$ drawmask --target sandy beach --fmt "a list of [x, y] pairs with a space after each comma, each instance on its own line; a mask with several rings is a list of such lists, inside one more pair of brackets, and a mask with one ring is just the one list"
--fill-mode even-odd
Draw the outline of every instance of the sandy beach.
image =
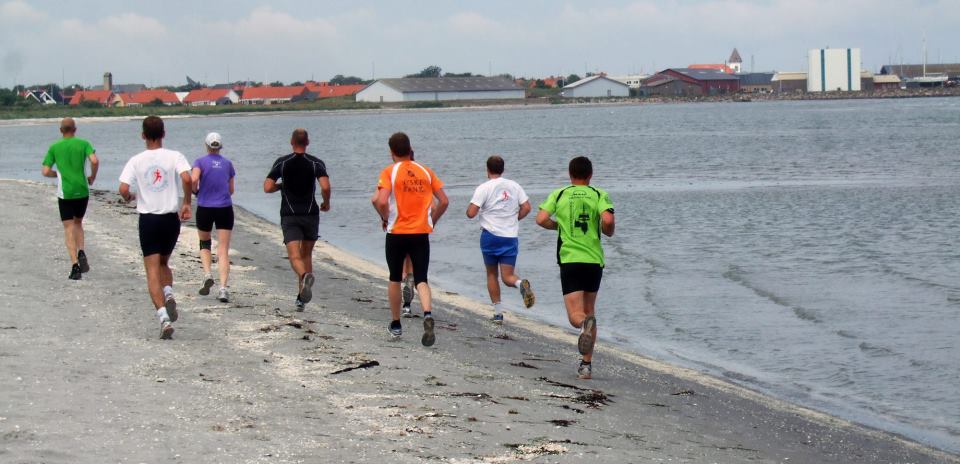
[[[489, 324], [484, 304], [435, 288], [438, 342], [432, 349], [420, 346], [421, 319], [404, 319], [404, 337], [394, 341], [387, 331], [386, 272], [382, 263], [368, 263], [321, 242], [314, 255], [317, 278], [313, 301], [303, 313], [294, 312], [295, 283], [285, 257], [278, 227], [239, 209], [233, 244], [231, 303], [197, 295], [201, 274], [193, 222], [185, 222], [172, 262], [181, 316], [172, 341], [161, 341], [146, 292], [133, 206], [120, 204], [116, 193], [98, 191], [92, 196], [84, 229], [92, 270], [79, 282], [66, 279], [69, 270], [53, 185], [21, 181], [0, 181], [0, 193], [5, 199], [0, 236], [0, 370], [0, 463], [216, 463], [425, 462], [472, 463], [540, 462], [841, 463], [960, 463], [960, 458], [898, 437], [795, 406], [698, 373], [671, 366], [598, 343], [593, 381], [576, 380], [575, 334], [510, 313], [502, 328]], [[559, 311], [563, 308], [536, 306], [532, 311]]]

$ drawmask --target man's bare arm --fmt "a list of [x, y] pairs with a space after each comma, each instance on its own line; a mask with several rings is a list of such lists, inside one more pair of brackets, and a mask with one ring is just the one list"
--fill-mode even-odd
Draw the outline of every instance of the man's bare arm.
[[557, 224], [550, 216], [550, 212], [540, 209], [536, 218], [536, 223], [542, 227], [549, 230], [557, 230]]
[[435, 226], [438, 221], [446, 211], [449, 205], [449, 199], [442, 188], [433, 193], [439, 202], [436, 207], [432, 212], [432, 221]]
[[318, 180], [321, 190], [322, 202], [320, 206], [320, 210], [325, 212], [330, 210], [331, 185], [329, 181], [329, 177], [319, 177]]
[[95, 153], [92, 153], [89, 157], [91, 169], [91, 175], [87, 177], [88, 185], [93, 185], [96, 179], [99, 167], [99, 160]]

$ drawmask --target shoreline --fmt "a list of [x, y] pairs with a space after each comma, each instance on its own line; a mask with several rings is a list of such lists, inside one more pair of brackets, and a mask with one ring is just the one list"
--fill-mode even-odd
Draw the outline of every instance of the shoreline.
[[[635, 97], [611, 99], [586, 99], [552, 100], [539, 98], [534, 101], [466, 101], [450, 104], [443, 102], [437, 107], [423, 107], [395, 105], [372, 108], [353, 108], [305, 109], [292, 106], [277, 108], [285, 105], [267, 105], [261, 110], [254, 109], [232, 112], [188, 113], [190, 112], [162, 114], [163, 119], [184, 119], [226, 117], [281, 116], [294, 114], [311, 115], [400, 114], [408, 112], [463, 112], [557, 108], [610, 107], [710, 103], [838, 101], [845, 100], [892, 100], [960, 97], [960, 88], [942, 91], [903, 91], [884, 93], [831, 93], [819, 94], [813, 93], [791, 94], [745, 94], [697, 97]], [[69, 110], [58, 116], [42, 118], [0, 118], [0, 127], [52, 124], [58, 123], [63, 116], [70, 116]], [[142, 114], [107, 116], [71, 116], [79, 122], [90, 123], [120, 121], [139, 121], [151, 112], [147, 111]]]
[[[631, 349], [628, 345], [606, 338], [601, 334], [598, 339], [598, 345], [603, 341], [605, 355], [612, 355], [622, 360], [662, 374], [724, 391], [784, 412], [798, 415], [826, 426], [835, 426], [857, 429], [880, 440], [892, 438], [920, 452], [933, 451], [948, 454], [952, 452], [926, 444], [899, 433], [882, 429], [786, 400], [765, 392], [723, 378], [715, 374], [673, 364], [668, 361], [654, 358]], [[386, 280], [387, 270], [385, 265], [374, 262], [336, 246], [321, 238], [316, 244], [315, 253], [320, 252], [356, 271], [371, 278]], [[576, 346], [577, 338], [575, 330], [567, 326], [559, 326], [544, 320], [532, 318], [524, 312], [504, 310], [515, 317], [510, 324], [562, 344]], [[467, 310], [482, 321], [489, 317], [489, 304], [445, 289], [431, 282], [434, 302], [447, 304]], [[269, 226], [280, 228], [278, 224], [241, 206], [233, 205], [236, 210], [248, 215]], [[957, 459], [960, 464], [960, 454]]]
[[[154, 319], [143, 307], [146, 301], [132, 208], [117, 204], [113, 192], [93, 192], [86, 237], [95, 271], [67, 289], [61, 232], [55, 216], [54, 186], [34, 181], [0, 180], [0, 189], [11, 202], [4, 214], [10, 225], [0, 236], [6, 261], [23, 263], [23, 269], [0, 271], [13, 284], [0, 311], [0, 326], [8, 336], [0, 340], [0, 365], [18, 379], [0, 378], [0, 391], [8, 392], [0, 408], [0, 458], [71, 461], [68, 450], [54, 439], [50, 427], [65, 419], [64, 429], [81, 420], [72, 407], [47, 405], [110, 396], [110, 402], [95, 401], [96, 407], [120, 414], [94, 429], [79, 428], [74, 439], [94, 440], [80, 457], [114, 452], [112, 460], [171, 459], [170, 449], [125, 431], [136, 430], [139, 416], [164, 433], [164, 440], [182, 444], [185, 461], [222, 460], [224, 456], [198, 454], [212, 446], [236, 446], [245, 462], [305, 462], [313, 455], [359, 461], [389, 459], [410, 462], [433, 458], [448, 462], [515, 462], [546, 456], [571, 463], [589, 456], [604, 462], [680, 459], [725, 462], [790, 460], [804, 462], [960, 462], [960, 456], [896, 435], [798, 406], [696, 371], [660, 362], [606, 343], [598, 345], [599, 368], [593, 382], [573, 379], [575, 337], [570, 331], [516, 314], [499, 330], [486, 323], [485, 304], [435, 287], [439, 344], [432, 350], [419, 346], [417, 319], [404, 319], [405, 337], [399, 342], [387, 340], [384, 267], [318, 241], [314, 262], [320, 292], [304, 314], [287, 309], [292, 280], [275, 224], [238, 207], [234, 242], [233, 303], [217, 304], [191, 294], [190, 282], [199, 281], [192, 221], [186, 222], [173, 261], [183, 316], [173, 343], [155, 341]], [[43, 354], [28, 349], [50, 334], [79, 326], [87, 328], [75, 338], [50, 337], [44, 350], [63, 356], [55, 364], [70, 371], [71, 394], [41, 395], [32, 380], [61, 374], [44, 370]], [[84, 314], [39, 311], [44, 307], [63, 305], [29, 292], [39, 281], [42, 288], [61, 288], [53, 297], [91, 296], [103, 307], [86, 310], [110, 318], [104, 331]], [[174, 390], [157, 405], [122, 398], [134, 391]], [[380, 365], [336, 376], [328, 373], [374, 360]], [[18, 246], [36, 224], [43, 233], [33, 235], [37, 248]], [[101, 427], [127, 438], [114, 450]], [[324, 433], [307, 439], [302, 425], [319, 423]], [[591, 391], [597, 401], [582, 404], [574, 400]], [[84, 361], [86, 372], [73, 370], [69, 360]], [[9, 431], [16, 422], [35, 424]], [[417, 438], [431, 436], [427, 449]], [[131, 403], [118, 410], [114, 401]]]

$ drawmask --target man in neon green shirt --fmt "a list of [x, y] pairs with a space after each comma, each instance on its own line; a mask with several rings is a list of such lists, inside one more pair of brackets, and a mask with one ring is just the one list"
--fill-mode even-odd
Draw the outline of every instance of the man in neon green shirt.
[[[84, 234], [82, 222], [88, 204], [89, 190], [88, 186], [93, 184], [97, 174], [99, 163], [92, 145], [87, 141], [76, 137], [76, 124], [72, 118], [67, 117], [61, 121], [60, 128], [62, 139], [51, 145], [42, 163], [42, 176], [58, 178], [58, 202], [61, 220], [64, 228], [66, 246], [72, 262], [72, 266], [69, 278], [73, 280], [80, 280], [83, 273], [89, 271], [89, 266], [84, 249]], [[90, 163], [90, 175], [86, 176], [85, 165], [88, 158]]]
[[601, 239], [601, 233], [610, 237], [614, 235], [615, 221], [613, 205], [606, 191], [590, 186], [593, 171], [591, 160], [581, 156], [571, 160], [568, 167], [571, 185], [553, 191], [539, 207], [536, 223], [546, 229], [558, 230], [557, 258], [560, 269], [561, 285], [569, 321], [573, 327], [582, 329], [578, 340], [578, 349], [582, 356], [578, 371], [578, 379], [588, 379], [592, 377], [592, 357], [596, 336], [595, 304], [605, 262]]

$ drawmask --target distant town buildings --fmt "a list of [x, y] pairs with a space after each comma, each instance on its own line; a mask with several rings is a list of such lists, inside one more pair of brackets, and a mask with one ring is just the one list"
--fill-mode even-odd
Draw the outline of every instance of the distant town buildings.
[[311, 95], [306, 86], [281, 86], [275, 87], [271, 86], [249, 87], [243, 90], [239, 102], [240, 104], [257, 105], [265, 105], [287, 103], [308, 100]]
[[356, 94], [356, 100], [360, 102], [373, 102], [378, 103], [393, 102], [441, 101], [464, 100], [485, 100], [522, 99], [526, 97], [525, 89], [509, 79], [501, 77], [438, 77], [434, 78], [403, 78], [381, 79], [368, 86]]
[[735, 75], [740, 81], [740, 91], [746, 93], [761, 94], [774, 93], [773, 82], [773, 78], [775, 74], [771, 72], [759, 72], [757, 73], [739, 73]]
[[642, 81], [650, 76], [646, 74], [629, 74], [631, 75], [611, 76], [607, 76], [611, 79], [627, 84], [630, 89], [639, 89]]
[[593, 98], [616, 97], [628, 97], [630, 94], [630, 87], [626, 83], [609, 78], [603, 74], [597, 74], [566, 85], [563, 89], [561, 96], [569, 98]]
[[691, 68], [671, 68], [660, 72], [645, 80], [641, 86], [640, 91], [641, 95], [676, 96], [690, 97], [695, 96], [710, 96], [737, 93], [740, 89], [740, 81], [737, 76], [715, 69]]
[[533, 98], [619, 98], [631, 96], [663, 96], [687, 98], [711, 97], [741, 93], [748, 94], [822, 92], [865, 92], [886, 93], [912, 88], [955, 86], [960, 82], [960, 64], [885, 64], [877, 75], [862, 68], [861, 51], [857, 48], [825, 48], [808, 50], [808, 72], [792, 71], [744, 72], [740, 52], [735, 48], [723, 63], [695, 63], [683, 68], [667, 68], [653, 75], [635, 74], [612, 76], [602, 72], [579, 79], [576, 75], [523, 78], [475, 76], [469, 73], [447, 77], [384, 78], [367, 85], [359, 78], [339, 75], [332, 80], [337, 83], [308, 81], [285, 86], [278, 82], [268, 85], [245, 81], [204, 86], [188, 77], [186, 86], [149, 89], [145, 84], [115, 84], [113, 74], [105, 71], [102, 84], [85, 89], [75, 86], [62, 89], [53, 84], [30, 88], [14, 87], [23, 101], [46, 105], [64, 104], [69, 105], [130, 107], [164, 105], [208, 106], [237, 104], [260, 105], [280, 104], [329, 98], [348, 98], [352, 96], [356, 101], [377, 103], [466, 100], [493, 100]]
[[113, 92], [108, 90], [79, 90], [73, 94], [69, 100], [69, 105], [74, 106], [80, 105], [83, 101], [92, 101], [104, 106], [109, 106], [114, 96]]
[[240, 97], [234, 90], [227, 88], [203, 88], [190, 91], [183, 100], [183, 104], [191, 106], [209, 106], [233, 104], [239, 103]]

